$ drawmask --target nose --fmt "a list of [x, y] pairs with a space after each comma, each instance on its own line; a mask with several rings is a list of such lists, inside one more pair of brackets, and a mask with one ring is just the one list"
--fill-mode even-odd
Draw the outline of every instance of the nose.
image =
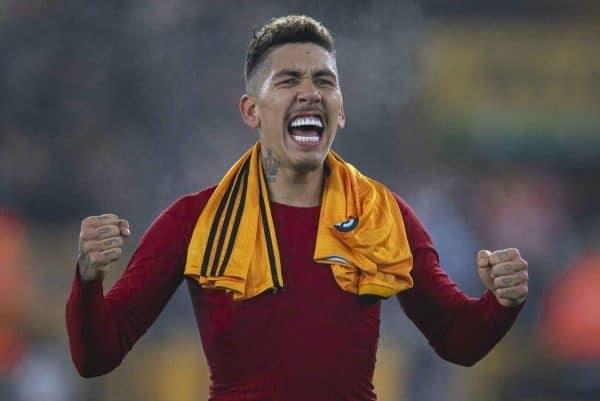
[[314, 84], [311, 80], [305, 79], [300, 86], [297, 96], [300, 103], [307, 103], [312, 104], [321, 102], [322, 95], [318, 88]]

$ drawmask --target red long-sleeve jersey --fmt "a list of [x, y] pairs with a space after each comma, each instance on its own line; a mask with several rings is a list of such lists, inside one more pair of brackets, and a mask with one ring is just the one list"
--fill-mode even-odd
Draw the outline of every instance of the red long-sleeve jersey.
[[[361, 401], [377, 399], [372, 384], [380, 321], [380, 300], [363, 297], [341, 290], [335, 281], [328, 265], [314, 263], [313, 258], [320, 207], [294, 207], [272, 202], [271, 207], [282, 262], [284, 288], [276, 294], [266, 293], [245, 301], [234, 301], [224, 291], [203, 289], [193, 280], [186, 279], [204, 352], [211, 372], [210, 401], [266, 400]], [[83, 283], [76, 272], [66, 311], [66, 318], [72, 358], [80, 374], [85, 377], [101, 375], [113, 370], [157, 317], [182, 280], [188, 244], [197, 219], [215, 187], [182, 197], [160, 214], [143, 236], [123, 275], [105, 296], [101, 282]], [[440, 356], [454, 363], [471, 365], [485, 356], [510, 328], [520, 309], [502, 307], [489, 291], [479, 299], [469, 298], [460, 291], [439, 265], [438, 256], [423, 225], [405, 202], [395, 194], [401, 210], [414, 260], [413, 276], [414, 287], [397, 295], [397, 299], [407, 315], [423, 333]]]

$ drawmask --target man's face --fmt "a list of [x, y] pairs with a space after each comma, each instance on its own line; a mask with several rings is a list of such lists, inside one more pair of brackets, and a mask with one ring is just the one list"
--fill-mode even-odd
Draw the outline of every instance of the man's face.
[[311, 43], [293, 43], [280, 46], [272, 50], [265, 61], [264, 70], [254, 98], [256, 104], [257, 126], [264, 157], [270, 150], [273, 157], [277, 158], [281, 168], [287, 168], [299, 173], [303, 173], [316, 170], [323, 166], [324, 159], [333, 142], [337, 129], [343, 127], [344, 119], [342, 95], [339, 87], [335, 59], [326, 49]]

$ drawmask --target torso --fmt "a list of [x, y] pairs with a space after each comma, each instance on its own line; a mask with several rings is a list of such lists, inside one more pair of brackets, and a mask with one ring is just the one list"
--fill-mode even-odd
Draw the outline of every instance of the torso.
[[220, 290], [201, 289], [195, 281], [187, 280], [205, 353], [212, 374], [211, 401], [240, 400], [362, 400], [375, 400], [372, 383], [380, 320], [380, 301], [362, 298], [339, 288], [328, 265], [313, 262], [313, 255], [319, 217], [319, 207], [303, 208], [271, 203], [283, 268], [284, 288], [276, 294], [266, 293], [245, 301], [233, 301], [231, 296]]

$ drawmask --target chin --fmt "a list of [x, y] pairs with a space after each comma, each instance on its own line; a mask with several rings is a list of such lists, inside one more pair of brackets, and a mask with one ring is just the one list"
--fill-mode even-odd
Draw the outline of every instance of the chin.
[[305, 159], [303, 160], [299, 160], [295, 161], [292, 165], [294, 171], [298, 173], [303, 174], [309, 173], [320, 169], [324, 162], [316, 159]]

